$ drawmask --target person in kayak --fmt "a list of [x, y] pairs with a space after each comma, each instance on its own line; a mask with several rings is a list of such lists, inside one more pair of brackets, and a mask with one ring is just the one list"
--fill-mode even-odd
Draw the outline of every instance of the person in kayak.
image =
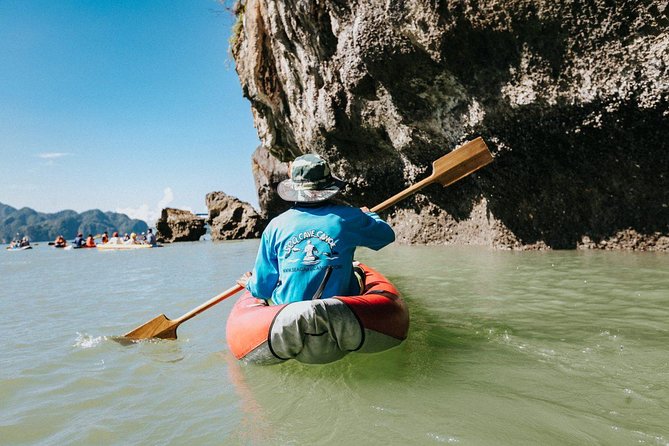
[[129, 245], [139, 244], [138, 240], [137, 242], [137, 237], [136, 233], [133, 232], [127, 240], [126, 241], [124, 237], [124, 244]]
[[67, 243], [65, 239], [62, 235], [58, 235], [54, 243], [54, 246], [57, 248], [63, 248], [67, 246]]
[[108, 243], [109, 240], [108, 233], [106, 230], [102, 235], [101, 238], [101, 243], [104, 244]]
[[111, 238], [110, 238], [108, 243], [113, 244], [121, 244], [122, 242], [121, 238], [119, 237], [119, 233], [116, 231], [114, 231]]
[[93, 235], [91, 234], [90, 233], [87, 237], [85, 244], [86, 247], [88, 248], [92, 248], [96, 246]]
[[83, 237], [83, 233], [79, 232], [75, 238], [73, 242], [73, 247], [76, 248], [80, 248], [85, 245], [85, 241]]
[[145, 243], [154, 246], [157, 244], [156, 237], [153, 233], [152, 229], [150, 227], [147, 231], [147, 233]]
[[361, 282], [354, 272], [353, 260], [356, 247], [361, 246], [378, 250], [396, 240], [393, 229], [375, 213], [365, 207], [358, 208], [336, 202], [332, 199], [342, 190], [346, 183], [332, 175], [327, 163], [320, 155], [308, 154], [296, 157], [290, 168], [290, 178], [280, 183], [277, 192], [283, 200], [294, 203], [290, 209], [274, 218], [263, 232], [253, 271], [246, 273], [237, 281], [255, 297], [266, 300], [271, 304], [280, 304], [336, 296], [358, 295], [361, 291]]

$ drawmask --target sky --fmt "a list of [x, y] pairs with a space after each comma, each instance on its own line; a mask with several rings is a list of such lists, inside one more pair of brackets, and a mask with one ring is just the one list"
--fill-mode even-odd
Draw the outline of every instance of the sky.
[[0, 0], [0, 202], [18, 208], [26, 206], [42, 212], [97, 209], [127, 213], [131, 217], [152, 221], [165, 206], [206, 213], [205, 194], [220, 190], [258, 206], [251, 168], [251, 154], [259, 144], [248, 100], [243, 97], [227, 42], [235, 19], [224, 4], [214, 0], [112, 0], [106, 1]]

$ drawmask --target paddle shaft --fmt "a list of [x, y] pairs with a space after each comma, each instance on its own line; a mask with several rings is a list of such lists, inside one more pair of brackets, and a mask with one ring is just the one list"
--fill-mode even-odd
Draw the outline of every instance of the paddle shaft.
[[445, 187], [450, 185], [488, 164], [492, 162], [493, 158], [482, 138], [479, 137], [475, 139], [467, 142], [463, 145], [433, 162], [433, 171], [430, 176], [416, 183], [381, 203], [371, 209], [372, 212], [379, 212], [386, 209], [420, 190], [426, 186], [434, 182], [439, 182]]
[[244, 289], [241, 285], [237, 284], [236, 285], [221, 293], [204, 303], [174, 320], [175, 323], [180, 324], [194, 317], [202, 312], [219, 303], [229, 297], [235, 294]]
[[237, 284], [209, 300], [178, 318], [174, 320], [170, 320], [163, 314], [162, 314], [129, 332], [124, 335], [125, 338], [136, 339], [163, 338], [162, 339], [177, 339], [177, 329], [180, 324], [192, 318], [200, 313], [242, 290], [242, 286]]
[[434, 182], [435, 180], [432, 175], [424, 179], [419, 182], [414, 184], [372, 208], [371, 211], [377, 213], [386, 209], [392, 206], [398, 202], [404, 199], [420, 190], [426, 186]]

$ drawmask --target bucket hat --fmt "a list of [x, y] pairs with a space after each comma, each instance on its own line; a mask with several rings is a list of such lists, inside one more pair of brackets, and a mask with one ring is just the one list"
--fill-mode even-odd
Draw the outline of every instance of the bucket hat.
[[277, 190], [279, 195], [283, 200], [291, 202], [312, 203], [324, 201], [333, 197], [341, 191], [345, 186], [347, 182], [332, 176], [328, 163], [321, 157], [315, 154], [307, 154], [297, 157], [293, 162], [291, 168], [291, 178], [283, 181], [278, 185]]

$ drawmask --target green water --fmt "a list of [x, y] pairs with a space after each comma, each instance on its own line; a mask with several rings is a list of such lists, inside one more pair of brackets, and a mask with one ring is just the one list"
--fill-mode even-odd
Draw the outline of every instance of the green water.
[[412, 315], [409, 339], [397, 349], [374, 355], [352, 354], [338, 362], [320, 367], [291, 362], [269, 367], [240, 364], [230, 356], [225, 343], [225, 322], [233, 301], [224, 302], [179, 327], [179, 340], [123, 346], [110, 339], [163, 312], [174, 319], [232, 285], [235, 278], [253, 264], [257, 241], [226, 243], [189, 243], [138, 252], [59, 251], [42, 246], [27, 252], [0, 253], [0, 322], [5, 336], [0, 346], [0, 445], [183, 444], [337, 444], [592, 445], [669, 445], [669, 255], [599, 252], [501, 252], [469, 247], [389, 247], [379, 253], [363, 250], [358, 257], [386, 274], [403, 293]]

